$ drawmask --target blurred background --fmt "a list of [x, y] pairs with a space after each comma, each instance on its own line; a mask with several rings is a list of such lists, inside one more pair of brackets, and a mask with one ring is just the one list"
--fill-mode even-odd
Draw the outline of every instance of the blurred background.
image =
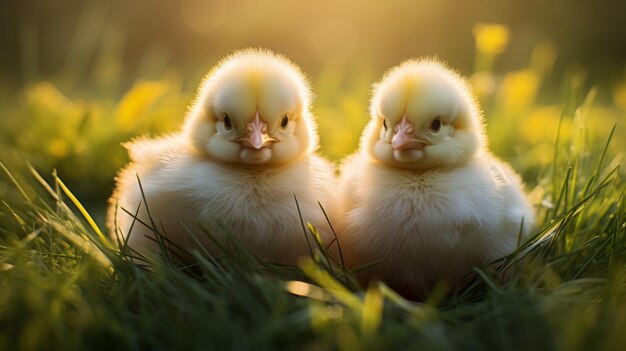
[[[388, 0], [363, 1], [217, 0], [25, 0], [1, 2], [0, 10], [0, 160], [12, 168], [28, 162], [47, 176], [54, 168], [90, 210], [100, 213], [111, 191], [115, 174], [128, 160], [120, 143], [142, 134], [157, 135], [177, 130], [203, 74], [220, 59], [238, 48], [266, 47], [287, 55], [308, 73], [317, 96], [313, 107], [320, 123], [321, 153], [336, 161], [355, 150], [360, 133], [368, 118], [367, 107], [371, 86], [387, 69], [410, 57], [435, 55], [450, 63], [469, 79], [485, 110], [492, 150], [518, 168], [531, 188], [550, 161], [559, 120], [563, 117], [564, 138], [582, 131], [589, 140], [605, 140], [614, 123], [618, 125], [613, 149], [619, 154], [625, 148], [624, 113], [626, 106], [626, 2], [571, 0], [428, 1]], [[7, 186], [0, 183], [0, 196], [8, 196]]]
[[359, 1], [219, 0], [22, 0], [3, 3], [0, 66], [4, 80], [14, 87], [38, 79], [61, 78], [68, 84], [98, 83], [107, 77], [121, 75], [123, 85], [132, 84], [135, 77], [158, 78], [168, 69], [175, 69], [184, 77], [198, 76], [225, 54], [246, 46], [264, 46], [280, 51], [292, 58], [315, 78], [328, 64], [367, 66], [377, 74], [408, 56], [438, 55], [465, 72], [472, 71], [474, 44], [472, 29], [477, 22], [506, 24], [511, 33], [510, 43], [498, 63], [498, 69], [508, 70], [519, 68], [527, 62], [530, 51], [539, 41], [548, 40], [557, 47], [559, 54], [555, 73], [561, 73], [573, 64], [589, 67], [603, 79], [612, 75], [611, 69], [623, 64], [626, 57], [626, 23], [623, 19], [626, 9], [625, 1], [555, 0], [551, 1], [475, 0], [459, 1], [389, 0]]

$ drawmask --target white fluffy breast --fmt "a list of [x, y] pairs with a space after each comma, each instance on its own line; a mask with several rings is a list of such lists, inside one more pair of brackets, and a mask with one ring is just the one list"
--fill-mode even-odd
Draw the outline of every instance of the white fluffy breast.
[[431, 240], [438, 236], [443, 240], [449, 240], [453, 237], [445, 234], [457, 234], [461, 229], [479, 225], [483, 222], [491, 223], [495, 221], [495, 213], [490, 213], [487, 209], [500, 207], [502, 200], [498, 195], [497, 185], [480, 167], [468, 167], [449, 172], [434, 170], [421, 173], [417, 173], [390, 168], [371, 162], [361, 170], [365, 174], [359, 183], [360, 189], [355, 189], [360, 205], [349, 216], [356, 215], [355, 211], [366, 212], [362, 214], [373, 219], [371, 224], [378, 222], [385, 222], [385, 231], [404, 236], [409, 240]]
[[[220, 254], [202, 232], [201, 227], [206, 229], [218, 238], [230, 233], [236, 236], [254, 252], [266, 259], [276, 262], [293, 263], [297, 257], [307, 253], [306, 244], [294, 197], [298, 198], [305, 223], [309, 222], [315, 225], [326, 241], [329, 232], [325, 227], [326, 221], [316, 201], [329, 204], [332, 185], [332, 167], [317, 157], [304, 159], [280, 168], [252, 169], [207, 162], [192, 155], [175, 159], [144, 183], [144, 191], [151, 196], [147, 199], [150, 206], [151, 197], [158, 200], [157, 207], [153, 212], [167, 230], [177, 233], [185, 233], [181, 223], [191, 230], [213, 254]], [[188, 247], [196, 246], [189, 235], [178, 238]]]
[[409, 286], [418, 290], [426, 290], [441, 279], [447, 279], [456, 283], [475, 266], [482, 266], [512, 251], [517, 243], [516, 231], [523, 216], [520, 212], [515, 225], [505, 211], [510, 204], [507, 184], [492, 166], [488, 158], [476, 158], [466, 166], [450, 170], [435, 170], [419, 173], [391, 168], [370, 160], [365, 156], [359, 156], [343, 167], [353, 168], [349, 178], [354, 183], [350, 190], [353, 197], [346, 214], [346, 221], [341, 239], [351, 253], [354, 265], [358, 266], [373, 262], [378, 262], [371, 270], [372, 275], [382, 277], [391, 284], [397, 286]]

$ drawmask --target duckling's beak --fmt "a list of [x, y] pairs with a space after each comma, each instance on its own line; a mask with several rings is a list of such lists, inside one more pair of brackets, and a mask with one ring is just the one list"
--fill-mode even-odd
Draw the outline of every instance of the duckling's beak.
[[394, 133], [391, 144], [394, 150], [400, 151], [403, 150], [423, 150], [429, 143], [425, 141], [417, 138], [414, 136], [415, 130], [414, 126], [410, 120], [404, 115], [399, 123], [396, 125]]
[[246, 125], [246, 134], [236, 140], [242, 147], [251, 148], [258, 150], [270, 146], [278, 140], [268, 135], [268, 127], [266, 123], [261, 120], [260, 115], [258, 111], [256, 111], [254, 116]]

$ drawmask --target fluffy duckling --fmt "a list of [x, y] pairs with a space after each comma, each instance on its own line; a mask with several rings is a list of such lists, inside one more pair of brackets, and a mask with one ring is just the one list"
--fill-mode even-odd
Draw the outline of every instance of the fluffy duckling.
[[219, 239], [227, 229], [259, 256], [272, 262], [293, 264], [298, 257], [308, 252], [294, 196], [296, 196], [305, 221], [310, 222], [318, 228], [324, 241], [328, 239], [328, 225], [318, 203], [331, 207], [336, 203], [333, 165], [315, 154], [318, 142], [315, 120], [309, 109], [312, 94], [304, 76], [298, 67], [282, 56], [266, 50], [249, 49], [235, 53], [221, 61], [206, 77], [198, 90], [197, 97], [180, 132], [160, 139], [139, 139], [127, 144], [132, 163], [116, 178], [116, 188], [110, 201], [108, 222], [112, 237], [128, 237], [129, 246], [141, 253], [160, 249], [155, 238], [155, 230], [164, 235], [174, 245], [187, 249], [199, 248], [186, 229], [190, 229], [212, 255], [222, 254], [198, 227], [202, 226]]
[[474, 266], [484, 266], [516, 249], [521, 228], [522, 237], [526, 237], [534, 224], [534, 213], [525, 195], [520, 178], [509, 166], [495, 157], [487, 150], [480, 110], [465, 81], [457, 74], [435, 60], [408, 60], [387, 72], [383, 79], [375, 86], [370, 108], [371, 119], [361, 137], [360, 150], [343, 162], [341, 179], [342, 209], [345, 217], [339, 240], [349, 265], [354, 269], [376, 261], [374, 266], [363, 272], [361, 278], [366, 281], [372, 278], [380, 279], [404, 294], [416, 298], [424, 298], [435, 285], [441, 282], [458, 289]]

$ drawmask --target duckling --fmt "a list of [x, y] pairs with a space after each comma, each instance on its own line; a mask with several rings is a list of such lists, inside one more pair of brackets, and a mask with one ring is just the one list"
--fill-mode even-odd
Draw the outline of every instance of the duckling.
[[131, 248], [142, 254], [161, 250], [155, 231], [163, 235], [168, 246], [191, 250], [199, 246], [188, 231], [193, 232], [203, 248], [213, 255], [223, 254], [204, 233], [204, 229], [219, 239], [230, 232], [262, 259], [281, 264], [295, 264], [298, 257], [309, 253], [294, 195], [297, 200], [305, 223], [309, 222], [318, 228], [323, 241], [329, 241], [329, 226], [319, 204], [330, 210], [337, 203], [334, 165], [316, 154], [318, 139], [315, 119], [310, 110], [312, 94], [304, 74], [298, 67], [282, 55], [264, 49], [245, 49], [228, 56], [209, 72], [200, 86], [195, 100], [180, 131], [157, 139], [141, 138], [125, 145], [129, 151], [131, 162], [116, 178], [116, 188], [109, 202], [108, 223], [112, 237], [126, 239]]
[[350, 268], [357, 268], [370, 263], [376, 263], [360, 274], [360, 280], [380, 279], [403, 294], [417, 299], [425, 298], [435, 285], [441, 283], [458, 290], [474, 267], [482, 267], [515, 250], [521, 229], [522, 240], [528, 236], [534, 225], [534, 212], [527, 199], [520, 178], [508, 165], [491, 154], [487, 148], [481, 111], [465, 80], [442, 63], [430, 58], [407, 61], [389, 70], [375, 86], [370, 107], [371, 119], [362, 134], [359, 150], [344, 161], [341, 167], [341, 210], [343, 214], [339, 240]]

